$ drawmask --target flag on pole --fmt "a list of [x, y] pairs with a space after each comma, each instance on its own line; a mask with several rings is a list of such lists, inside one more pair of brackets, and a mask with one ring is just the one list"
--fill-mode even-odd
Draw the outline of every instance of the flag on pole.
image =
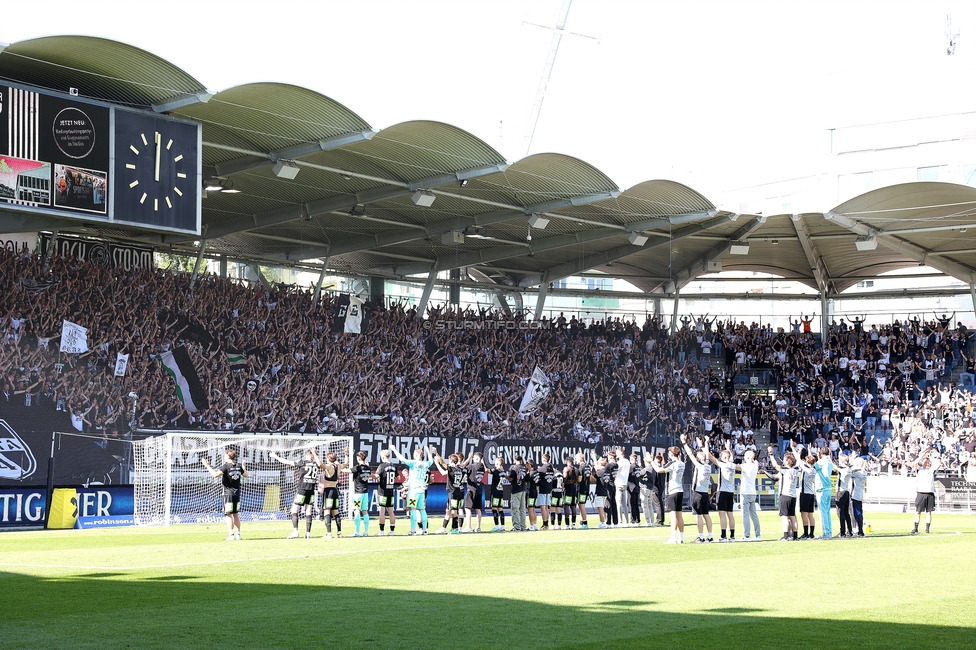
[[165, 371], [175, 380], [177, 396], [188, 411], [195, 412], [209, 408], [209, 404], [206, 392], [203, 388], [196, 371], [185, 348], [181, 346], [155, 357], [163, 364]]
[[362, 305], [364, 301], [354, 296], [350, 296], [348, 310], [346, 314], [343, 331], [346, 333], [360, 334], [362, 325], [363, 315]]
[[117, 353], [117, 358], [115, 366], [115, 371], [114, 376], [119, 377], [124, 377], [126, 373], [129, 356], [128, 354]]
[[547, 375], [537, 365], [528, 383], [519, 409], [519, 413], [525, 413], [534, 411], [545, 398], [549, 395], [551, 388], [551, 384]]
[[64, 319], [63, 323], [60, 346], [60, 351], [68, 353], [84, 353], [89, 351], [87, 336], [88, 329]]
[[240, 370], [247, 367], [248, 363], [246, 355], [242, 352], [238, 351], [227, 351], [226, 354], [227, 363], [231, 370]]

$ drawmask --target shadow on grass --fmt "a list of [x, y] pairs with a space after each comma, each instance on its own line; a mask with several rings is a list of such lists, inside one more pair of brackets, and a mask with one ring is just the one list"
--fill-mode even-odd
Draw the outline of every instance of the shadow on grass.
[[[183, 576], [165, 576], [154, 579], [109, 579], [103, 574], [50, 578], [0, 572], [3, 615], [0, 619], [0, 646], [7, 648], [67, 647], [197, 648], [289, 647], [432, 649], [517, 648], [610, 648], [620, 650], [635, 648], [821, 648], [831, 645], [861, 648], [972, 648], [973, 629], [966, 627], [787, 617], [770, 618], [751, 608], [701, 609], [701, 605], [689, 604], [687, 612], [656, 611], [652, 602], [621, 600], [602, 603], [620, 609], [608, 611], [519, 600], [513, 597], [408, 591], [391, 584], [385, 589], [238, 582], [230, 570], [220, 583]], [[327, 576], [327, 564], [313, 564], [308, 571], [317, 576]]]

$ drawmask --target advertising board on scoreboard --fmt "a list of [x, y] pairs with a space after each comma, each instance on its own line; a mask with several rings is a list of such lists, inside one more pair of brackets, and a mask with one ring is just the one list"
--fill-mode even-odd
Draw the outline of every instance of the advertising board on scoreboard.
[[201, 129], [198, 123], [37, 89], [0, 84], [0, 210], [140, 226], [157, 230], [199, 234], [201, 221]]

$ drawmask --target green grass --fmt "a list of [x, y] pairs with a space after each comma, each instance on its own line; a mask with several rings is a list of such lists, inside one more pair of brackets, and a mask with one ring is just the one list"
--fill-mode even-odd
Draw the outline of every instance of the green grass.
[[[244, 525], [245, 541], [225, 542], [221, 526], [180, 526], [169, 528], [0, 533], [0, 648], [208, 647], [485, 648], [805, 648], [970, 648], [974, 646], [976, 587], [976, 518], [937, 514], [933, 534], [909, 538], [910, 515], [869, 515], [874, 534], [863, 540], [664, 546], [668, 529], [630, 529], [388, 538], [287, 540], [288, 523]], [[764, 512], [763, 523], [768, 538], [776, 537], [779, 519]]]

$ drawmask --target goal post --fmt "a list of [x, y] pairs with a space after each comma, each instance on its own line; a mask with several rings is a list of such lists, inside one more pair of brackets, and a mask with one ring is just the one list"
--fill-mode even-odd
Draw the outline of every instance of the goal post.
[[[271, 453], [293, 462], [302, 460], [307, 449], [314, 449], [323, 463], [328, 453], [336, 453], [338, 463], [352, 464], [353, 440], [350, 436], [239, 434], [231, 432], [195, 432], [171, 431], [133, 443], [134, 522], [142, 526], [166, 526], [179, 523], [213, 523], [223, 521], [221, 480], [213, 478], [200, 462], [205, 459], [217, 469], [223, 464], [223, 452], [228, 449], [235, 449], [249, 476], [241, 482], [240, 518], [244, 521], [271, 521], [288, 519], [299, 480], [297, 467], [291, 467], [271, 457]], [[340, 471], [338, 484], [340, 518], [349, 519], [352, 496], [350, 475]], [[320, 516], [320, 497], [317, 493], [313, 516]]]

